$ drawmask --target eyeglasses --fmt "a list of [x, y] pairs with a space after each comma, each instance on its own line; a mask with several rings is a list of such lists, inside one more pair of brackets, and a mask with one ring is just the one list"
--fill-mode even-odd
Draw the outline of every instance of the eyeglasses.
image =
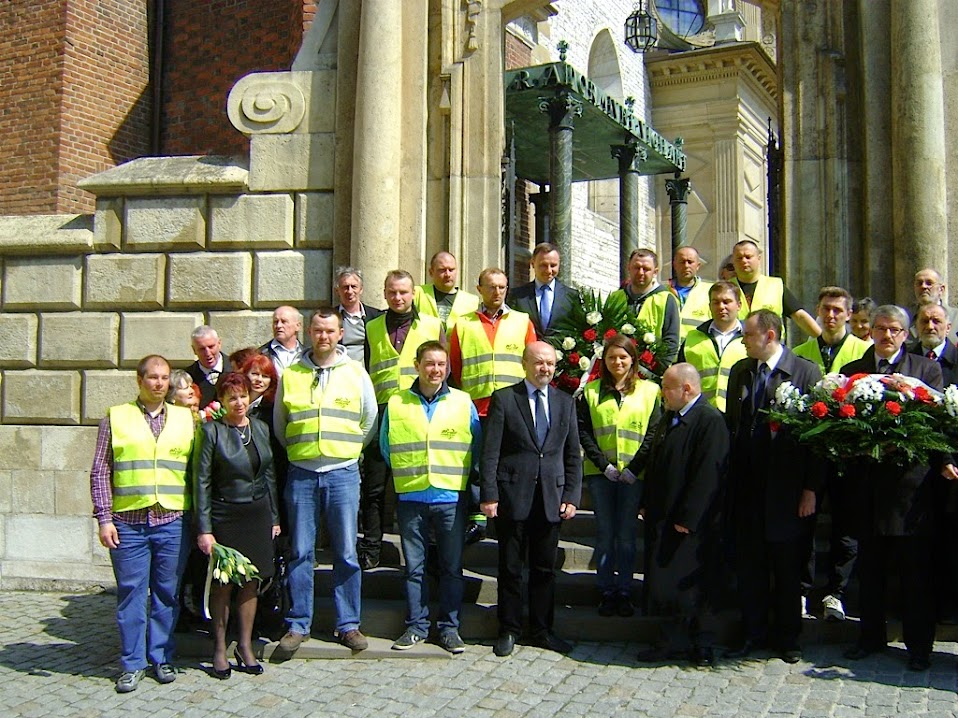
[[872, 333], [877, 334], [887, 334], [893, 338], [895, 338], [907, 330], [897, 327], [873, 326], [871, 329]]

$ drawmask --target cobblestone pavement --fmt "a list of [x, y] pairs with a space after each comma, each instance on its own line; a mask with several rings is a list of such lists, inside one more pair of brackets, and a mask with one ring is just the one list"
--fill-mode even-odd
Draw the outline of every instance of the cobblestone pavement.
[[721, 664], [714, 670], [669, 666], [640, 668], [633, 658], [641, 646], [627, 643], [578, 643], [570, 657], [521, 646], [510, 659], [496, 659], [488, 645], [470, 645], [465, 654], [450, 659], [398, 660], [296, 660], [270, 665], [260, 678], [235, 673], [228, 682], [215, 681], [190, 660], [180, 661], [177, 681], [164, 687], [147, 677], [132, 695], [115, 694], [117, 637], [112, 615], [116, 597], [106, 594], [78, 595], [0, 592], [0, 716], [118, 716], [121, 711], [133, 716], [377, 716], [567, 716], [804, 716], [867, 717], [903, 715], [958, 716], [956, 643], [937, 643], [932, 671], [920, 674], [906, 672], [900, 645], [885, 655], [853, 664], [841, 659], [841, 646], [808, 646], [805, 661], [790, 667], [776, 659]]

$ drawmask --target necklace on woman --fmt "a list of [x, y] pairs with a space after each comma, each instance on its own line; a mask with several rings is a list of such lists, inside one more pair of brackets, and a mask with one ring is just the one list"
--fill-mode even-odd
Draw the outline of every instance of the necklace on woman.
[[249, 434], [246, 433], [243, 428], [233, 425], [233, 428], [240, 434], [241, 441], [244, 446], [248, 446], [252, 438], [251, 426], [248, 423], [245, 428], [250, 428]]

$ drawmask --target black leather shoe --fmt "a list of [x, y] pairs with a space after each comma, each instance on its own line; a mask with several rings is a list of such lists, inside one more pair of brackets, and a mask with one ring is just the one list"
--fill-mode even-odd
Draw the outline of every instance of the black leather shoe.
[[380, 559], [379, 555], [368, 551], [364, 551], [359, 554], [358, 558], [359, 564], [362, 570], [370, 570], [379, 567], [380, 563]]
[[501, 657], [505, 657], [511, 655], [516, 644], [517, 636], [514, 634], [506, 632], [500, 635], [495, 642], [493, 649], [496, 656]]
[[486, 538], [486, 526], [481, 523], [473, 521], [468, 524], [465, 533], [465, 545], [472, 545]]
[[692, 664], [697, 667], [713, 667], [715, 663], [714, 653], [712, 647], [700, 647], [696, 646], [691, 649], [689, 655], [689, 659]]
[[801, 649], [787, 649], [779, 652], [779, 658], [784, 662], [788, 664], [795, 664], [802, 660], [803, 655]]
[[234, 650], [234, 658], [236, 662], [236, 669], [237, 671], [251, 675], [261, 675], [264, 673], [264, 669], [262, 665], [258, 663], [246, 663], [240, 654], [238, 648]]
[[563, 654], [567, 654], [571, 652], [573, 648], [572, 644], [558, 637], [551, 633], [545, 633], [531, 639], [530, 644], [537, 647]]
[[907, 668], [909, 671], [922, 672], [929, 670], [930, 666], [930, 657], [926, 655], [912, 654], [908, 657]]
[[228, 663], [226, 668], [222, 670], [217, 669], [211, 666], [210, 669], [210, 675], [217, 679], [221, 680], [225, 680], [231, 678], [232, 668]]
[[759, 642], [747, 640], [740, 647], [728, 650], [724, 654], [724, 658], [735, 659], [740, 659], [745, 658], [759, 651], [764, 650], [765, 646]]
[[844, 657], [849, 660], [862, 660], [876, 653], [880, 652], [880, 650], [870, 649], [860, 645], [854, 645], [843, 653]]

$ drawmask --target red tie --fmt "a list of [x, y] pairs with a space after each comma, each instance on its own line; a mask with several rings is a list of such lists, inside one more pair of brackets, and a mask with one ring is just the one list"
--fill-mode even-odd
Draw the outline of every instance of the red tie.
[[937, 357], [934, 351], [935, 350], [929, 350], [926, 355], [926, 357], [932, 360], [937, 361]]

